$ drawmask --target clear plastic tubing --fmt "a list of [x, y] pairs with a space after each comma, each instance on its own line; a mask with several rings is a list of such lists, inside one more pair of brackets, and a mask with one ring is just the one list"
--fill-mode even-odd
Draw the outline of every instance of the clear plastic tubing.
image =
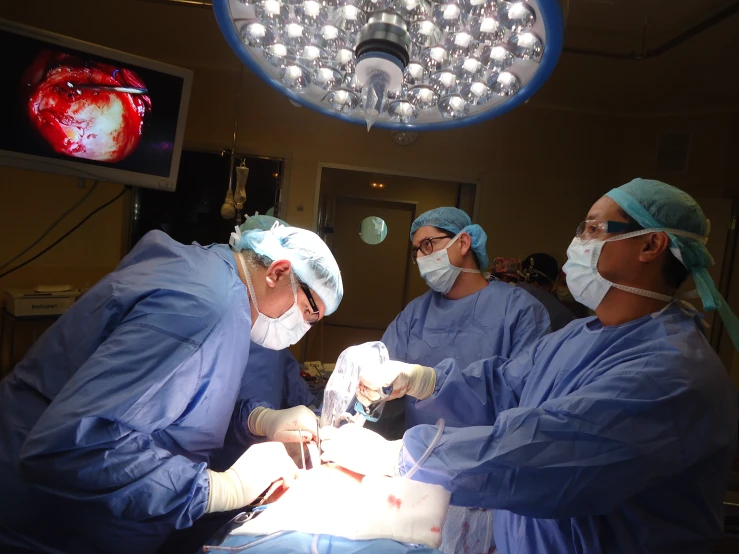
[[424, 453], [409, 471], [403, 477], [410, 479], [416, 473], [431, 454], [437, 445], [443, 433], [445, 426], [445, 422], [443, 418], [440, 418], [436, 424], [438, 428], [434, 438]]

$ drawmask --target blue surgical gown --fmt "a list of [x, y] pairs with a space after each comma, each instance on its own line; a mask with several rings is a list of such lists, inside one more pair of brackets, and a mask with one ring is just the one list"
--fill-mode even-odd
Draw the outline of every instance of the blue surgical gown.
[[234, 408], [249, 350], [250, 311], [247, 291], [238, 275], [232, 253], [223, 244], [207, 247], [181, 245], [159, 231], [148, 232], [116, 269], [87, 292], [36, 343], [11, 374], [0, 383], [0, 552], [94, 553], [153, 553], [172, 530], [189, 526], [205, 512], [208, 496], [207, 453], [222, 445]]
[[[464, 419], [466, 413], [488, 412], [495, 421], [493, 426], [445, 430], [440, 442], [413, 479], [442, 485], [452, 492], [452, 504], [483, 506], [495, 509], [495, 538], [500, 554], [650, 553], [704, 552], [722, 535], [722, 503], [736, 447], [738, 410], [737, 392], [720, 361], [708, 343], [694, 317], [673, 304], [663, 311], [620, 326], [603, 327], [597, 318], [581, 319], [537, 342], [527, 353], [510, 361], [495, 357], [463, 367], [449, 359], [437, 366], [437, 392], [418, 406], [453, 420]], [[424, 425], [406, 431], [400, 472], [404, 474], [428, 447], [437, 429]]]
[[551, 325], [551, 330], [556, 331], [563, 328], [576, 318], [574, 314], [554, 295], [535, 285], [527, 283], [519, 283], [515, 285], [521, 288], [530, 294], [535, 298], [544, 306], [548, 313]]
[[313, 406], [316, 400], [305, 381], [300, 375], [300, 366], [288, 349], [278, 351], [265, 348], [252, 342], [249, 353], [249, 360], [243, 375], [236, 408], [224, 442], [224, 447], [211, 455], [210, 462], [211, 469], [222, 471], [229, 468], [248, 447], [265, 439], [251, 435], [246, 422], [252, 410], [260, 406], [276, 410], [300, 406]]
[[[444, 359], [453, 358], [463, 365], [492, 356], [512, 357], [519, 354], [539, 338], [549, 332], [550, 321], [544, 306], [526, 292], [508, 284], [495, 281], [476, 293], [460, 299], [452, 300], [437, 292], [429, 291], [411, 302], [396, 318], [383, 335], [382, 341], [387, 347], [391, 359], [433, 367]], [[491, 545], [492, 518], [489, 512], [452, 506], [442, 532], [444, 553], [463, 550], [472, 554], [486, 553]], [[388, 438], [402, 437], [402, 408], [405, 401], [405, 429], [425, 423], [435, 423], [439, 416], [433, 410], [417, 411], [415, 398], [407, 398], [388, 403], [376, 429]], [[487, 411], [465, 412], [463, 419], [448, 420], [447, 425], [459, 426], [474, 425], [491, 425], [495, 422]], [[447, 402], [456, 403], [459, 399], [448, 397]]]
[[[467, 365], [475, 361], [494, 356], [513, 357], [521, 353], [537, 339], [549, 332], [550, 322], [545, 307], [527, 293], [513, 286], [496, 281], [489, 284], [481, 290], [464, 298], [452, 300], [437, 292], [431, 290], [410, 302], [385, 331], [382, 341], [387, 347], [391, 359], [433, 367], [445, 359], [454, 358], [461, 365]], [[437, 418], [432, 410], [416, 411], [414, 398], [406, 397], [406, 428], [425, 423], [435, 423]], [[487, 414], [475, 413], [483, 419], [466, 417], [466, 422], [461, 420], [447, 421], [448, 425], [492, 424], [494, 420], [487, 419]]]

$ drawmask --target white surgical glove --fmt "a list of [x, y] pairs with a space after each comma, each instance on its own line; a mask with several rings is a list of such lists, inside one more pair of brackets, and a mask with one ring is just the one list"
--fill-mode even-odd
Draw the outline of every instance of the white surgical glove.
[[325, 427], [321, 429], [321, 447], [323, 451], [321, 458], [324, 462], [333, 462], [353, 472], [364, 475], [378, 475], [397, 476], [400, 454], [403, 444], [402, 440], [387, 441], [378, 434], [355, 424], [346, 424], [339, 428], [331, 427]]
[[317, 417], [308, 407], [300, 406], [282, 410], [274, 410], [259, 406], [252, 411], [247, 420], [248, 429], [256, 437], [266, 436], [268, 440], [273, 440], [286, 443], [299, 442], [308, 442], [314, 439], [317, 432]]
[[[426, 398], [434, 392], [436, 381], [436, 374], [433, 368], [390, 360], [382, 364], [363, 367], [360, 373], [360, 381], [357, 393], [358, 400], [366, 406], [385, 397], [389, 400], [399, 398], [405, 395], [409, 395], [421, 400]], [[383, 389], [392, 386], [392, 392], [387, 396], [383, 393]]]
[[298, 473], [298, 469], [287, 453], [283, 444], [274, 442], [258, 444], [251, 447], [225, 472], [215, 472], [207, 469], [210, 483], [208, 501], [206, 509], [206, 513], [229, 511], [249, 505], [274, 482], [281, 479], [285, 482], [285, 486], [290, 486]]

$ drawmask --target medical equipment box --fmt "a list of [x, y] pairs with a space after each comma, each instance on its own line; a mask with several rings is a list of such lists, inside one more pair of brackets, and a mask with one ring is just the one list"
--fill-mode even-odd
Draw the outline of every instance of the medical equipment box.
[[7, 295], [6, 306], [7, 311], [14, 316], [19, 317], [27, 317], [53, 315], [61, 315], [74, 304], [76, 298], [80, 295], [80, 291], [76, 289], [54, 292], [39, 292], [29, 289], [9, 289], [5, 291]]

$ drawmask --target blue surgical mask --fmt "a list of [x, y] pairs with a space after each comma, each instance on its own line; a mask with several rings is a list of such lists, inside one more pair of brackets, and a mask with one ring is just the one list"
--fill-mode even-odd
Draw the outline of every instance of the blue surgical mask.
[[477, 270], [459, 268], [451, 264], [448, 255], [448, 249], [460, 236], [458, 233], [449, 243], [445, 248], [439, 251], [435, 251], [428, 255], [417, 258], [417, 263], [421, 275], [432, 290], [444, 294], [448, 293], [451, 289], [460, 273], [464, 272], [473, 273], [481, 273]]

